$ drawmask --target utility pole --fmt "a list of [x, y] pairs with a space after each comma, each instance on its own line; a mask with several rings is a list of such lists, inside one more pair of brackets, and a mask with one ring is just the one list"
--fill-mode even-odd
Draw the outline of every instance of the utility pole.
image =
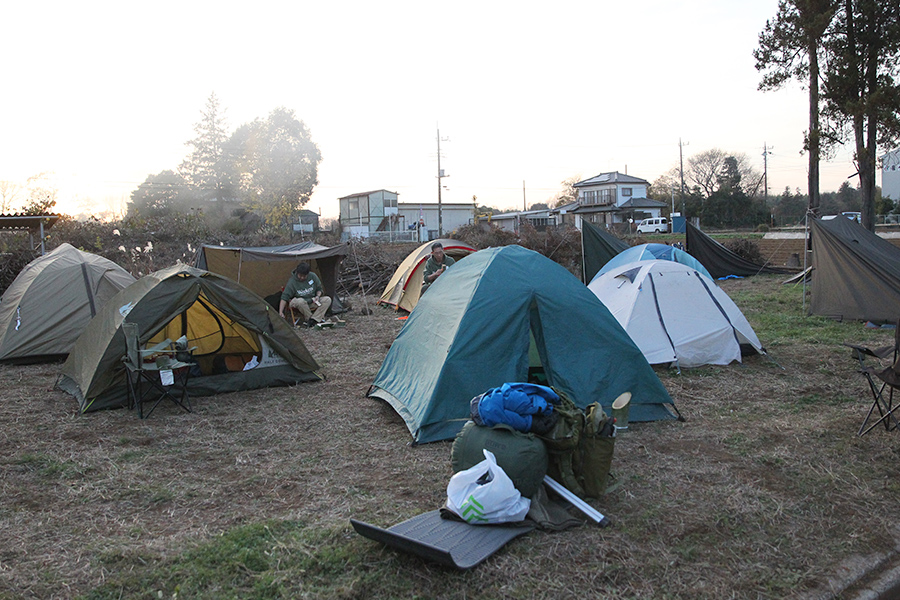
[[525, 182], [523, 179], [523, 211], [527, 211], [526, 197], [526, 193]]
[[767, 206], [768, 196], [768, 192], [767, 169], [767, 157], [770, 153], [771, 147], [769, 147], [764, 143], [763, 151], [762, 155], [764, 159], [764, 176], [763, 180], [764, 184], [764, 197]]
[[437, 130], [437, 157], [438, 173], [437, 177], [438, 181], [438, 237], [443, 239], [442, 214], [442, 178], [447, 177], [441, 168], [440, 163], [441, 158], [440, 145], [441, 138], [439, 128]]
[[689, 144], [683, 144], [681, 138], [679, 138], [679, 150], [680, 172], [681, 186], [680, 191], [680, 195], [682, 207], [682, 216], [686, 218], [685, 209], [684, 184], [683, 159], [683, 146]]

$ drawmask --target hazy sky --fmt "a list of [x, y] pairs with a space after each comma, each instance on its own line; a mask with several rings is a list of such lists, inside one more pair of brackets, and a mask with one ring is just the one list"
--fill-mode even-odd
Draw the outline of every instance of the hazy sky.
[[[179, 166], [208, 97], [215, 91], [225, 112], [229, 131], [284, 105], [306, 123], [322, 153], [318, 184], [309, 207], [327, 217], [338, 216], [338, 196], [384, 188], [399, 193], [401, 202], [437, 202], [437, 131], [440, 127], [444, 202], [471, 202], [504, 208], [546, 201], [560, 190], [563, 179], [617, 170], [652, 181], [679, 162], [679, 137], [686, 157], [713, 148], [749, 155], [762, 172], [764, 143], [769, 145], [768, 176], [770, 195], [806, 185], [806, 156], [800, 153], [808, 118], [805, 92], [796, 85], [782, 91], [761, 93], [752, 55], [766, 20], [775, 16], [778, 0], [669, 0], [518, 2], [497, 1], [413, 2], [309, 1], [237, 3], [191, 1], [143, 3], [42, 1], [3, 3], [0, 45], [5, 83], [0, 103], [0, 180], [19, 181], [42, 171], [55, 172], [62, 212], [119, 207], [148, 175]], [[822, 166], [822, 191], [834, 190], [855, 171], [848, 148]]]

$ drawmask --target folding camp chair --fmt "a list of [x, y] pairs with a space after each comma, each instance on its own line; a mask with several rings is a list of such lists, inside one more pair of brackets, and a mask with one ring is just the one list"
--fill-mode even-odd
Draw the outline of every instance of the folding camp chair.
[[[859, 372], [865, 376], [874, 400], [858, 432], [859, 437], [864, 435], [880, 424], [884, 425], [887, 432], [900, 428], [900, 422], [894, 413], [900, 406], [900, 401], [897, 405], [893, 405], [893, 394], [895, 389], [900, 390], [900, 321], [895, 331], [895, 340], [893, 345], [874, 349], [847, 343], [843, 344], [853, 349], [853, 353], [859, 364]], [[866, 357], [881, 359], [892, 357], [891, 365], [886, 368], [879, 368], [866, 364]]]
[[[169, 400], [186, 411], [191, 412], [187, 386], [192, 362], [185, 362], [178, 358], [190, 357], [193, 349], [179, 348], [168, 339], [152, 348], [141, 350], [137, 323], [122, 323], [126, 344], [126, 353], [123, 358], [128, 382], [129, 408], [137, 408], [139, 419], [147, 418], [163, 400]], [[156, 359], [150, 362], [145, 362], [145, 357], [156, 355]], [[144, 404], [153, 402], [151, 407], [144, 413]]]

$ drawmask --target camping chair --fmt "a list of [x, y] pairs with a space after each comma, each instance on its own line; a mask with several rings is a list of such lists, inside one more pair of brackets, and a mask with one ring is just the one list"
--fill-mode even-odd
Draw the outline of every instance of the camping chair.
[[[185, 362], [178, 358], [190, 358], [194, 349], [187, 349], [185, 340], [181, 349], [169, 339], [151, 348], [141, 350], [137, 323], [122, 323], [126, 344], [126, 353], [123, 358], [128, 382], [129, 408], [137, 408], [139, 418], [143, 419], [148, 417], [162, 401], [167, 399], [188, 412], [192, 412], [187, 391], [187, 383], [193, 362]], [[145, 362], [145, 356], [157, 356], [154, 362]], [[144, 403], [153, 403], [149, 410], [144, 413]]]
[[[858, 436], [864, 435], [880, 424], [884, 425], [886, 431], [892, 431], [900, 427], [900, 422], [894, 414], [900, 406], [893, 404], [893, 393], [895, 389], [900, 390], [900, 321], [895, 331], [895, 340], [893, 345], [874, 349], [847, 343], [843, 344], [852, 349], [855, 357], [859, 364], [859, 372], [865, 376], [874, 400], [858, 432]], [[866, 356], [882, 359], [892, 356], [891, 365], [886, 368], [878, 368], [866, 364]], [[874, 418], [877, 410], [878, 416]]]

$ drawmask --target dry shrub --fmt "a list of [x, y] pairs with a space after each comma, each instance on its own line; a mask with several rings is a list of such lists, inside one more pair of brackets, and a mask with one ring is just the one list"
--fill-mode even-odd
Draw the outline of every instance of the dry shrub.
[[454, 232], [454, 237], [476, 248], [497, 247], [516, 244], [535, 251], [562, 265], [575, 275], [581, 272], [581, 254], [580, 231], [572, 227], [548, 228], [539, 231], [525, 220], [520, 226], [519, 234], [504, 230], [495, 225], [482, 223], [464, 226]]
[[727, 239], [723, 244], [724, 246], [739, 256], [751, 262], [758, 263], [765, 262], [762, 258], [758, 244], [753, 240], [741, 238]]
[[463, 226], [458, 229], [451, 235], [456, 239], [469, 245], [477, 249], [482, 249], [490, 247], [500, 247], [517, 243], [517, 237], [515, 233], [503, 229], [493, 224], [485, 222], [477, 223]]

